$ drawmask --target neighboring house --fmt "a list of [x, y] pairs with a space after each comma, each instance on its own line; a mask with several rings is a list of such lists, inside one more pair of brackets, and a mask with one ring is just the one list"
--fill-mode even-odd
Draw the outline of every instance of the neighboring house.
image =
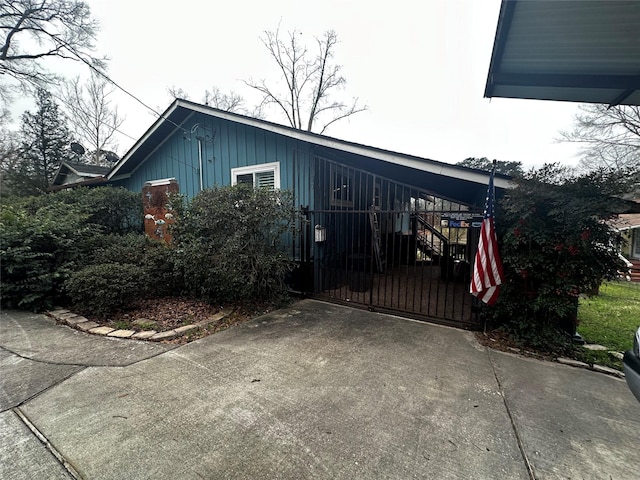
[[635, 282], [640, 282], [640, 213], [620, 214], [612, 226], [621, 234], [622, 240], [621, 253], [632, 263], [630, 279]]
[[104, 184], [106, 181], [106, 174], [110, 171], [110, 167], [85, 164], [65, 161], [60, 166], [51, 184], [50, 190], [57, 190], [74, 187], [82, 185], [93, 185]]
[[[177, 190], [189, 199], [205, 188], [246, 182], [258, 187], [291, 190], [302, 215], [299, 232], [288, 239], [288, 251], [300, 266], [291, 282], [294, 289], [361, 306], [423, 317], [461, 326], [475, 326], [476, 319], [472, 310], [473, 298], [468, 292], [470, 263], [475, 253], [489, 176], [486, 172], [352, 143], [177, 99], [107, 174], [108, 183], [142, 193], [148, 227], [160, 236], [167, 219], [159, 207], [158, 194]], [[495, 183], [499, 192], [510, 186], [509, 177], [497, 175]]]

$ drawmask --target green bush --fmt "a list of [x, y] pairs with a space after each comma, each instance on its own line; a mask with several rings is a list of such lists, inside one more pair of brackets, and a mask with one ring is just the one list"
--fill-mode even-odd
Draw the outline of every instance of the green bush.
[[95, 258], [110, 244], [105, 234], [122, 234], [128, 232], [142, 232], [142, 204], [140, 195], [120, 188], [102, 187], [93, 189], [84, 188], [65, 191], [33, 197], [4, 199], [0, 207], [0, 272], [2, 279], [0, 290], [2, 306], [8, 308], [21, 308], [39, 311], [68, 301], [63, 286], [71, 273], [95, 262]]
[[142, 268], [136, 265], [126, 264], [109, 263], [88, 266], [79, 271], [72, 273], [65, 283], [66, 290], [72, 301], [74, 308], [79, 312], [105, 316], [117, 310], [125, 308], [137, 300], [147, 295], [149, 280]]
[[575, 328], [579, 296], [590, 292], [604, 280], [614, 278], [620, 268], [615, 235], [605, 222], [626, 208], [616, 197], [626, 189], [625, 182], [635, 178], [627, 172], [602, 170], [579, 176], [571, 175], [567, 170], [556, 165], [546, 165], [539, 170], [530, 172], [516, 180], [517, 187], [507, 192], [501, 202], [496, 221], [499, 230], [500, 250], [504, 266], [504, 281], [498, 301], [493, 312], [494, 317], [516, 336], [532, 346], [550, 343], [549, 338], [561, 331], [572, 333]]
[[173, 205], [178, 221], [172, 232], [176, 246], [175, 261], [177, 274], [186, 292], [193, 296], [221, 303], [244, 301], [280, 301], [287, 291], [283, 280], [295, 265], [284, 250], [284, 241], [292, 232], [295, 219], [295, 213], [291, 193], [252, 188], [246, 184], [231, 187], [221, 187], [203, 191], [187, 206]]
[[132, 233], [143, 233], [143, 210], [141, 194], [129, 191], [120, 187], [105, 186], [92, 188], [84, 187], [66, 190], [19, 200], [26, 211], [34, 213], [42, 208], [55, 204], [61, 204], [71, 206], [77, 211], [86, 215], [86, 222], [103, 233], [121, 234]]
[[89, 253], [83, 248], [89, 243], [94, 234], [93, 230], [85, 224], [87, 217], [75, 209], [54, 205], [45, 206], [32, 214], [17, 206], [3, 203], [0, 207], [0, 272], [2, 279], [0, 286], [2, 306], [8, 308], [21, 308], [39, 311], [50, 307], [57, 303], [64, 303], [65, 298], [62, 286], [72, 271], [82, 264]]
[[95, 251], [92, 263], [97, 264], [115, 263], [136, 265], [142, 268], [149, 279], [152, 287], [149, 294], [157, 297], [171, 295], [179, 292], [181, 288], [176, 282], [174, 259], [175, 250], [163, 242], [150, 239], [145, 234], [135, 234], [131, 233], [126, 235], [106, 235], [101, 237], [102, 241], [101, 247]]

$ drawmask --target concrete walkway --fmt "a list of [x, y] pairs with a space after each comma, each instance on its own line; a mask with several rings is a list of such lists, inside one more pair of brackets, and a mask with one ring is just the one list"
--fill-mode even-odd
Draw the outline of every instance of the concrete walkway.
[[309, 300], [173, 350], [163, 345], [93, 336], [52, 324], [46, 317], [7, 312], [0, 316], [1, 403], [0, 478], [175, 479], [227, 478], [242, 479], [358, 478], [519, 479], [636, 479], [640, 470], [640, 406], [622, 380], [594, 372], [483, 349], [472, 333]]

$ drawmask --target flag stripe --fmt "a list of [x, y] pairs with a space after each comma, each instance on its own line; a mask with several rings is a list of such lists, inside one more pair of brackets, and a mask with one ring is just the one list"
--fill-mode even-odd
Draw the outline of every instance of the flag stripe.
[[482, 301], [490, 305], [494, 304], [498, 297], [501, 284], [503, 280], [503, 271], [497, 243], [494, 220], [494, 208], [495, 196], [494, 187], [495, 163], [491, 174], [488, 187], [483, 224], [482, 222], [479, 241], [474, 263], [474, 272], [470, 288], [470, 292]]

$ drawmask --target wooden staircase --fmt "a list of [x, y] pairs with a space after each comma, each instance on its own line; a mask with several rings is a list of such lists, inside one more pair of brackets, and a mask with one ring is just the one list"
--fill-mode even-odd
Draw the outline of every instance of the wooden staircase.
[[640, 260], [630, 260], [633, 265], [631, 268], [631, 274], [630, 272], [631, 281], [636, 283], [640, 283]]

